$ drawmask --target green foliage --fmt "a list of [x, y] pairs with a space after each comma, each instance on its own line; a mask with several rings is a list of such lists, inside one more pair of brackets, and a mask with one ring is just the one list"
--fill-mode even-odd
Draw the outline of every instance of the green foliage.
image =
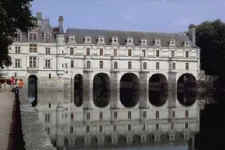
[[0, 3], [0, 67], [2, 67], [5, 65], [7, 66], [11, 64], [11, 61], [9, 56], [8, 55], [8, 46], [13, 43], [13, 39], [17, 30], [21, 30], [22, 32], [26, 32], [28, 29], [34, 25], [33, 23], [35, 18], [33, 18], [30, 9], [31, 5], [30, 3], [34, 0], [1, 0]]
[[205, 70], [206, 74], [213, 75], [225, 76], [225, 72], [224, 68], [225, 64], [225, 23], [219, 20], [216, 20], [211, 22], [209, 21], [204, 22], [201, 24], [196, 26], [196, 42], [197, 46], [199, 46], [201, 50], [201, 69]]

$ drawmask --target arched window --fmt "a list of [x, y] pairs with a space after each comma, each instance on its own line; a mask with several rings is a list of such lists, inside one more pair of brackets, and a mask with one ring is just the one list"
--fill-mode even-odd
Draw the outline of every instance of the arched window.
[[159, 50], [156, 50], [156, 57], [159, 57]]

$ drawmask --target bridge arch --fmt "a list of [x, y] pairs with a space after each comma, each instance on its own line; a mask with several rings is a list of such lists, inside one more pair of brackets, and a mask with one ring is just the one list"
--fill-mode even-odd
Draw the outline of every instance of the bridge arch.
[[103, 108], [109, 105], [110, 99], [110, 80], [109, 76], [105, 73], [99, 73], [94, 76], [93, 87], [93, 98], [95, 99], [93, 99], [95, 106], [100, 107], [98, 108]]
[[186, 106], [190, 106], [194, 104], [196, 100], [197, 96], [197, 84], [196, 79], [193, 74], [188, 73], [184, 73], [186, 74], [182, 74], [178, 79], [177, 84], [177, 98], [180, 104], [183, 104], [181, 105], [188, 107]]
[[138, 77], [135, 74], [131, 73], [127, 73], [123, 75], [120, 80], [120, 100], [123, 106], [130, 108], [136, 106], [138, 102], [139, 98], [139, 87], [140, 89], [139, 81]]
[[166, 103], [168, 96], [168, 84], [166, 76], [162, 74], [158, 73], [153, 75], [152, 75], [149, 80], [149, 100], [151, 104], [158, 107], [164, 105]]
[[33, 107], [37, 105], [38, 103], [38, 80], [37, 76], [33, 75], [30, 75], [28, 78], [28, 98], [31, 103]]
[[80, 107], [83, 103], [83, 76], [81, 74], [77, 74], [76, 76], [75, 74], [74, 81], [74, 104], [78, 107]]

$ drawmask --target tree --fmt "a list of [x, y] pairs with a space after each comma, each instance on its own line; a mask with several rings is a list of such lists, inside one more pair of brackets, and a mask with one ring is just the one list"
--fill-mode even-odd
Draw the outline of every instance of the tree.
[[[225, 72], [224, 68], [225, 60], [225, 23], [219, 20], [216, 20], [211, 22], [209, 21], [204, 22], [199, 25], [196, 26], [196, 42], [197, 46], [199, 46], [201, 50], [200, 57], [201, 55], [201, 69], [205, 70], [206, 74], [211, 75], [215, 75], [223, 77], [225, 77]], [[191, 27], [192, 26], [193, 28], [193, 25], [189, 26]]]
[[0, 67], [3, 67], [4, 65], [8, 66], [11, 65], [11, 61], [9, 56], [8, 55], [8, 49], [9, 45], [11, 45], [16, 35], [17, 30], [19, 30], [23, 32], [27, 32], [29, 28], [34, 26], [34, 22], [35, 18], [32, 15], [30, 9], [32, 0], [1, 0], [0, 3]]

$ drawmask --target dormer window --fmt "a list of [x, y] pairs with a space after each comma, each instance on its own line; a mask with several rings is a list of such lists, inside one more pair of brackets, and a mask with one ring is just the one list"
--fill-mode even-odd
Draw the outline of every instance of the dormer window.
[[86, 36], [84, 39], [84, 42], [87, 43], [91, 43], [91, 37], [90, 36]]
[[160, 46], [161, 44], [161, 43], [160, 39], [156, 39], [155, 42], [155, 46]]
[[132, 45], [133, 43], [133, 38], [132, 37], [128, 37], [127, 39], [127, 43], [128, 45]]
[[148, 45], [147, 44], [147, 40], [146, 39], [142, 39], [141, 41], [141, 45], [144, 46]]
[[99, 36], [97, 40], [97, 43], [100, 44], [104, 44], [104, 37], [103, 36]]
[[175, 40], [170, 40], [169, 45], [170, 46], [175, 46]]
[[74, 43], [76, 40], [75, 41], [75, 36], [74, 35], [70, 35], [68, 38], [68, 42], [70, 43]]
[[113, 38], [112, 36], [112, 44], [118, 44], [118, 37], [114, 36]]

